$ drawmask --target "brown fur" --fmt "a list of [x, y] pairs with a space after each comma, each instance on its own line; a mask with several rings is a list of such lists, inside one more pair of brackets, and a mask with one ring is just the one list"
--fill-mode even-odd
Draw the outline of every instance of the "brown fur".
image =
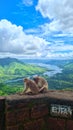
[[[30, 92], [34, 94], [38, 94], [39, 93], [39, 89], [37, 85], [34, 81], [27, 78], [25, 78], [24, 81], [25, 85], [25, 89], [23, 93], [28, 93]], [[29, 88], [29, 92], [28, 91]]]
[[47, 82], [43, 77], [37, 76], [38, 77], [34, 77], [33, 79], [37, 85], [40, 90], [38, 91], [41, 92], [47, 92], [48, 90], [48, 83]]

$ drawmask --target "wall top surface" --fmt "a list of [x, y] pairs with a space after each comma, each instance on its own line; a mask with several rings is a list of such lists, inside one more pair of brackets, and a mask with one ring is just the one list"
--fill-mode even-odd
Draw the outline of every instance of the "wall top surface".
[[46, 93], [34, 95], [21, 95], [17, 94], [8, 96], [7, 95], [6, 100], [10, 101], [14, 100], [15, 101], [23, 100], [29, 102], [31, 100], [37, 100], [38, 102], [39, 99], [44, 101], [48, 101], [46, 100], [50, 101], [54, 100], [52, 101], [56, 100], [61, 101], [59, 100], [63, 101], [68, 102], [68, 101], [73, 103], [73, 91], [69, 91], [55, 90], [57, 91], [53, 90], [50, 90]]

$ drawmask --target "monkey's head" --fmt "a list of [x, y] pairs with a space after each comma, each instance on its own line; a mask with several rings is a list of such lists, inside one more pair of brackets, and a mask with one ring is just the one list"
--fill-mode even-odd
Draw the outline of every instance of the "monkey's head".
[[39, 76], [37, 76], [32, 79], [34, 80], [37, 84], [39, 80]]
[[28, 78], [26, 78], [22, 80], [26, 83], [27, 81], [28, 83]]

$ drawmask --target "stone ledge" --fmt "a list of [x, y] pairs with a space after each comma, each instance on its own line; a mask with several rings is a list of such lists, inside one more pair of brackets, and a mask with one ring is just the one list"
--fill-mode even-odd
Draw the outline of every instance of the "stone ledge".
[[6, 100], [6, 102], [19, 102], [24, 101], [25, 103], [28, 102], [26, 103], [31, 102], [33, 101], [34, 102], [42, 102], [42, 103], [46, 102], [44, 103], [49, 102], [47, 103], [55, 102], [53, 103], [57, 102], [58, 104], [58, 101], [60, 105], [60, 103], [64, 103], [68, 104], [68, 102], [70, 106], [72, 104], [73, 106], [73, 91], [68, 91], [56, 90], [52, 90], [50, 91], [49, 91], [46, 93], [34, 95], [18, 95], [20, 94], [9, 95], [5, 97], [0, 96], [0, 100], [3, 101], [1, 100]]
[[59, 91], [51, 90], [50, 92], [50, 89], [47, 93], [35, 95], [21, 95], [17, 94], [11, 95], [4, 97], [0, 97], [0, 107], [1, 105], [0, 112], [1, 117], [0, 120], [0, 130], [25, 130], [44, 130], [42, 129], [51, 130], [53, 129], [58, 130], [72, 130], [73, 128], [73, 91], [63, 91], [57, 90]]
[[[28, 98], [32, 98], [45, 97], [51, 97], [61, 99], [66, 99], [73, 100], [73, 91], [69, 91], [59, 90], [51, 90], [46, 93], [40, 94], [42, 93], [35, 95], [23, 95], [17, 94], [6, 96], [6, 98], [12, 100], [10, 99], [14, 99], [19, 98], [17, 99], [21, 98], [25, 98], [24, 99]], [[3, 98], [2, 95], [0, 98], [4, 99]]]

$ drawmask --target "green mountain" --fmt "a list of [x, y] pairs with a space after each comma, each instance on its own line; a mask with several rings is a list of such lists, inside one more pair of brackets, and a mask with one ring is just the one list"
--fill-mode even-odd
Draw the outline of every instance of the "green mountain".
[[29, 76], [43, 73], [48, 69], [46, 69], [43, 67], [38, 67], [37, 65], [33, 65], [25, 63], [23, 63], [23, 62], [19, 60], [14, 58], [8, 58], [10, 57], [6, 58], [1, 58], [0, 61], [0, 83], [7, 81], [5, 80], [13, 79], [21, 77]]
[[7, 57], [8, 58], [0, 58], [0, 65], [3, 66], [8, 65], [13, 62], [23, 63], [21, 61], [15, 58], [11, 58]]
[[41, 74], [45, 72], [47, 69], [36, 66], [35, 65], [25, 64], [14, 62], [10, 63], [9, 65], [1, 66], [0, 67], [0, 82], [3, 82], [7, 80], [21, 77], [25, 77], [31, 75]]
[[63, 68], [62, 73], [58, 73], [52, 77], [48, 79], [50, 88], [53, 89], [57, 89], [64, 90], [62, 89], [67, 90], [73, 90], [73, 64], [71, 61], [70, 63], [66, 63], [63, 67], [62, 70]]
[[73, 68], [73, 62], [71, 63], [65, 64], [64, 69], [67, 70], [71, 70], [72, 72]]
[[[39, 67], [38, 65], [35, 65], [27, 63], [23, 63], [23, 62], [18, 60], [14, 58], [3, 58], [5, 59], [0, 59], [0, 95], [4, 95], [13, 94], [17, 92], [19, 92], [23, 90], [23, 78], [27, 77], [31, 77], [31, 79], [33, 75], [39, 75], [44, 76], [47, 80], [49, 85], [49, 89], [61, 90], [65, 89], [63, 90], [73, 90], [73, 63], [70, 59], [70, 61], [64, 61], [58, 64], [62, 69], [62, 73], [58, 73], [54, 75], [52, 76], [54, 77], [50, 77], [46, 75], [45, 77], [43, 74], [44, 72], [49, 71], [49, 70], [43, 67]], [[44, 61], [42, 62], [45, 63], [47, 62], [47, 66], [49, 63], [48, 61]], [[57, 60], [55, 63], [57, 64]], [[40, 62], [39, 60], [38, 63]], [[34, 63], [36, 62], [31, 62]]]
[[26, 64], [19, 62], [11, 62], [13, 61], [9, 62], [8, 65], [6, 62], [6, 66], [4, 63], [4, 65], [0, 65], [0, 95], [6, 95], [11, 94], [22, 91], [23, 89], [23, 78], [31, 76], [32, 77], [34, 75], [38, 74], [42, 74], [46, 71], [48, 70], [46, 69], [42, 67], [42, 68], [35, 65]]

